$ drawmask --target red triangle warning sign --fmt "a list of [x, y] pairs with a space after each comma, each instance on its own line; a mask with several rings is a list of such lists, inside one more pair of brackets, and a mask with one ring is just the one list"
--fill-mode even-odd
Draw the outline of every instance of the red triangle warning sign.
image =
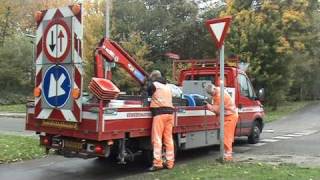
[[215, 19], [211, 19], [206, 21], [206, 25], [210, 32], [215, 42], [218, 49], [220, 49], [223, 44], [225, 38], [227, 34], [231, 21], [232, 17], [231, 16], [227, 16], [227, 17]]

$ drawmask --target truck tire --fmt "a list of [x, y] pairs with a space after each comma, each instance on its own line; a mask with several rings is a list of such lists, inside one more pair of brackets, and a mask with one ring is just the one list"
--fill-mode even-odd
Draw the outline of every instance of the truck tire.
[[248, 143], [253, 144], [255, 144], [259, 142], [260, 138], [260, 134], [261, 132], [259, 123], [256, 121], [254, 121], [252, 127], [250, 135], [248, 137]]

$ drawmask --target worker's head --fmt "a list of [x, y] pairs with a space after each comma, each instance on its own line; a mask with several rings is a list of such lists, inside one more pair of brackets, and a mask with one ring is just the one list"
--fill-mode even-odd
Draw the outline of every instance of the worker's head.
[[216, 93], [217, 89], [217, 87], [213, 84], [208, 84], [205, 88], [207, 93], [210, 95], [214, 95]]
[[161, 72], [158, 70], [153, 70], [149, 76], [149, 78], [153, 81], [157, 79], [162, 77]]

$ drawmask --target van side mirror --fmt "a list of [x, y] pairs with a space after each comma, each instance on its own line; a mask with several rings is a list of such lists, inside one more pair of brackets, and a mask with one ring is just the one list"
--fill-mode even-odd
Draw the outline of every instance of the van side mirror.
[[265, 97], [265, 92], [264, 88], [260, 88], [262, 89], [259, 89], [258, 93], [258, 97], [260, 101], [264, 101]]

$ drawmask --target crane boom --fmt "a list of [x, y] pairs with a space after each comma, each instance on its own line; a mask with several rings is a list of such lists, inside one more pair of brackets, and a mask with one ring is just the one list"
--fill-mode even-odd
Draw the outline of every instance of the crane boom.
[[118, 64], [125, 70], [141, 85], [143, 85], [148, 75], [146, 72], [141, 66], [137, 64], [136, 60], [127, 53], [120, 45], [113, 41], [107, 38], [104, 38], [100, 41], [99, 45], [96, 50], [96, 76], [99, 77], [103, 76], [103, 60], [102, 62], [101, 57], [104, 59], [108, 62], [110, 62]]

